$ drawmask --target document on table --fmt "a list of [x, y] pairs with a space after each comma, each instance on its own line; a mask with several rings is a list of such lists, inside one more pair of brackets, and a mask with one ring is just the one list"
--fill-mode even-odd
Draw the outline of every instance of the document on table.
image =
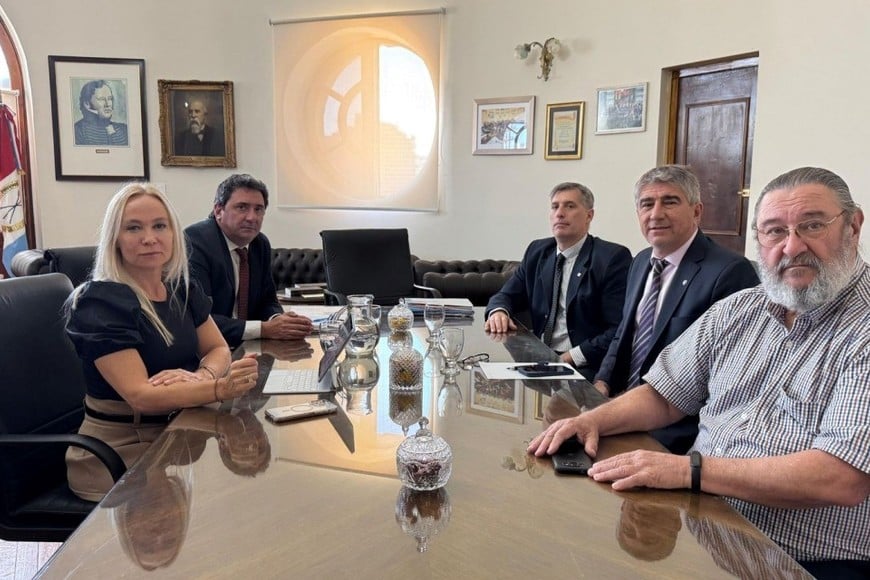
[[568, 368], [572, 370], [572, 374], [556, 375], [533, 377], [528, 377], [518, 372], [518, 367], [535, 365], [537, 363], [523, 363], [511, 362], [507, 363], [495, 362], [481, 362], [479, 365], [486, 379], [497, 380], [511, 379], [530, 380], [544, 379], [551, 380], [555, 379], [566, 380], [584, 379], [584, 377], [573, 367], [566, 363], [561, 364], [557, 363], [549, 363], [553, 366], [558, 366]]
[[338, 306], [317, 305], [295, 304], [293, 305], [283, 305], [285, 312], [289, 310], [299, 315], [305, 316], [312, 320], [316, 331], [316, 326], [321, 322], [325, 321], [333, 314], [344, 307]]

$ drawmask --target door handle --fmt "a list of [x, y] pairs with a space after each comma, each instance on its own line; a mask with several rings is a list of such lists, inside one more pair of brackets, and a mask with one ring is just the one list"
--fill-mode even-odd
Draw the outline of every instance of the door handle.
[[737, 195], [744, 198], [749, 198], [750, 194], [750, 189], [746, 188], [744, 189], [738, 190]]

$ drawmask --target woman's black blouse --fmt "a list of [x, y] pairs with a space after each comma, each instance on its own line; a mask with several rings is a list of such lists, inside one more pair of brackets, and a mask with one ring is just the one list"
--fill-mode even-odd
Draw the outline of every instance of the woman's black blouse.
[[196, 329], [207, 320], [210, 312], [210, 302], [196, 282], [191, 282], [186, 300], [182, 289], [164, 302], [152, 302], [156, 312], [173, 337], [173, 344], [168, 346], [142, 310], [135, 294], [127, 284], [92, 280], [82, 289], [75, 308], [71, 310], [67, 326], [67, 332], [82, 360], [88, 394], [95, 398], [121, 400], [122, 398], [101, 375], [93, 362], [106, 355], [127, 349], [137, 349], [150, 377], [163, 370], [180, 368], [190, 371], [196, 370], [200, 361]]

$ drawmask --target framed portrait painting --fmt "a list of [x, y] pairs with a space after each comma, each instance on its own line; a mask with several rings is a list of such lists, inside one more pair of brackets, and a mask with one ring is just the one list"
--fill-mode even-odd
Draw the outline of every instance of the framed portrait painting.
[[487, 379], [479, 369], [474, 369], [471, 375], [468, 411], [474, 414], [489, 416], [523, 424], [524, 396], [525, 387], [521, 380], [499, 380]]
[[535, 96], [526, 96], [522, 97], [474, 99], [474, 112], [475, 116], [472, 154], [477, 155], [501, 155], [532, 154], [533, 148]]
[[74, 57], [50, 55], [48, 59], [54, 143], [55, 171], [57, 180], [120, 180], [149, 179], [144, 85], [145, 81], [144, 60], [88, 57]]
[[633, 85], [598, 89], [596, 134], [603, 134], [645, 131], [646, 108], [647, 98], [647, 83], [639, 83]]
[[585, 102], [557, 103], [547, 104], [545, 159], [580, 159], [582, 155], [582, 143]]
[[165, 166], [216, 167], [235, 168], [236, 164], [234, 129], [233, 86], [232, 81], [210, 82], [193, 80], [185, 81], [158, 80], [158, 86], [160, 107], [161, 164]]

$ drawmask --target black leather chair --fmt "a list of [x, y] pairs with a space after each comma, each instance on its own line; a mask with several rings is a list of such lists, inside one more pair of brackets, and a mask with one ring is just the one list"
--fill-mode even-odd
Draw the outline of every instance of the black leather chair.
[[346, 296], [350, 294], [373, 294], [375, 304], [396, 305], [401, 298], [415, 296], [415, 289], [424, 291], [435, 297], [442, 297], [437, 290], [415, 284], [412, 257], [410, 250], [407, 229], [357, 229], [353, 230], [325, 230], [321, 233], [328, 294], [339, 304], [346, 304]]
[[16, 276], [26, 276], [56, 272], [66, 275], [72, 282], [73, 286], [77, 286], [89, 278], [93, 267], [96, 251], [96, 246], [86, 246], [82, 247], [72, 247], [54, 248], [46, 250], [27, 250], [20, 252], [13, 257], [12, 264], [12, 273]]
[[84, 379], [80, 360], [64, 329], [63, 305], [73, 288], [69, 279], [60, 273], [0, 280], [0, 402], [0, 538], [9, 541], [64, 541], [97, 504], [76, 497], [68, 488], [64, 455], [68, 446], [73, 445], [89, 450], [102, 460], [116, 482], [126, 469], [122, 459], [111, 447], [94, 438], [75, 434], [83, 418]]

